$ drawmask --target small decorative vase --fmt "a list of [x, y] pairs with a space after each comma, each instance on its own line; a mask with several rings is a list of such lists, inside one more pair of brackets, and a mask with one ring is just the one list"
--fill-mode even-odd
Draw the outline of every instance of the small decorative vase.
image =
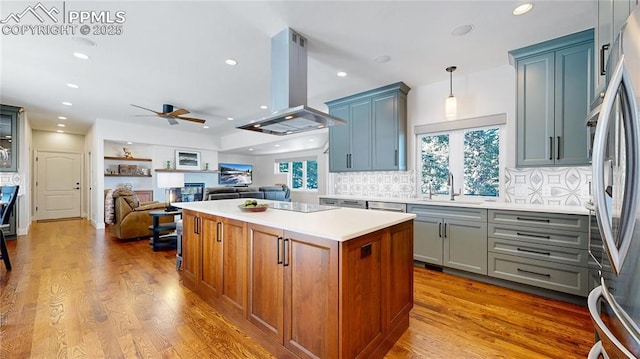
[[205, 163], [205, 170], [209, 170], [209, 163]]
[[171, 169], [171, 163], [168, 159], [166, 162], [166, 169]]

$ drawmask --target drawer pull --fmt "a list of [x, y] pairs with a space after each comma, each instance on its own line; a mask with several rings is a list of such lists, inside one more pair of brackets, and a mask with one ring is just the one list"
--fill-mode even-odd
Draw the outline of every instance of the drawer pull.
[[552, 277], [551, 276], [550, 274], [545, 274], [532, 271], [525, 270], [520, 268], [517, 268], [517, 271], [523, 273], [531, 274], [541, 276], [548, 278]]
[[524, 217], [516, 217], [517, 220], [526, 221], [532, 221], [537, 222], [550, 223], [550, 219], [531, 218]]
[[522, 252], [537, 254], [549, 256], [552, 254], [550, 252], [546, 252], [538, 251], [534, 250], [524, 249], [517, 247], [517, 251]]
[[531, 237], [536, 238], [550, 239], [552, 238], [548, 235], [542, 235], [530, 234], [518, 232], [515, 233], [519, 236]]

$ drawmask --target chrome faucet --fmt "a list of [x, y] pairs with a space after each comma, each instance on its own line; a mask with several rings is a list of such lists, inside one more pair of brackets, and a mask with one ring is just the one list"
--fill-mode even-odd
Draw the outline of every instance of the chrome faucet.
[[453, 172], [449, 172], [448, 181], [448, 183], [450, 191], [450, 200], [453, 201], [455, 200], [455, 196], [459, 196], [461, 191], [459, 189], [458, 193], [455, 193], [454, 190], [454, 177], [452, 173]]

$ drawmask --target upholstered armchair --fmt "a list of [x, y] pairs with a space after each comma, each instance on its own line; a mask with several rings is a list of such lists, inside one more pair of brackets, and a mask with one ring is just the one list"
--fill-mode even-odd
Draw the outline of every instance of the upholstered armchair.
[[[109, 225], [109, 230], [112, 235], [119, 239], [126, 239], [148, 237], [152, 236], [152, 232], [149, 228], [152, 224], [152, 218], [149, 214], [150, 211], [162, 209], [166, 209], [166, 204], [157, 201], [149, 202], [139, 202], [134, 192], [126, 189], [117, 189], [112, 193], [113, 201], [113, 223]], [[170, 215], [165, 217], [160, 217], [160, 223], [171, 222], [174, 220]]]

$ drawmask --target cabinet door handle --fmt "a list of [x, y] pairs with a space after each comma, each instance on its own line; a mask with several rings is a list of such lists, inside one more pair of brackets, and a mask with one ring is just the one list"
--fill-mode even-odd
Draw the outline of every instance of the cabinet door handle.
[[523, 249], [518, 247], [516, 251], [528, 253], [539, 254], [549, 256], [552, 254], [549, 252], [536, 251], [536, 250]]
[[440, 222], [438, 223], [439, 227], [439, 238], [442, 238], [442, 222]]
[[550, 223], [550, 219], [529, 218], [527, 218], [529, 217], [516, 217], [517, 220], [522, 221], [530, 221], [539, 222]]
[[519, 236], [531, 237], [535, 238], [550, 239], [552, 238], [548, 235], [542, 235], [530, 234], [518, 232], [515, 233]]
[[444, 223], [444, 238], [447, 238], [447, 223]]
[[610, 44], [605, 44], [601, 46], [601, 47], [599, 55], [600, 55], [600, 75], [602, 76], [606, 75], [605, 59], [606, 59], [605, 55], [605, 51], [609, 50]]
[[276, 244], [277, 258], [277, 264], [281, 264], [283, 263], [281, 258], [281, 254], [280, 243], [283, 239], [282, 237], [278, 237], [277, 240]]
[[396, 149], [394, 153], [394, 166], [398, 166], [399, 159], [398, 158], [398, 150]]
[[289, 260], [290, 250], [289, 246], [290, 244], [290, 240], [287, 238], [285, 238], [283, 242], [283, 267], [289, 266]]
[[557, 147], [556, 158], [558, 160], [560, 160], [560, 143], [561, 137], [559, 136], [557, 136], [557, 145], [556, 143]]
[[349, 156], [351, 155], [347, 154], [346, 155], [346, 168], [349, 168]]
[[199, 234], [199, 217], [195, 216], [197, 217], [194, 217], [194, 232], [195, 234]]
[[217, 236], [216, 241], [218, 242], [222, 242], [223, 232], [223, 224], [222, 222], [218, 222], [216, 223], [217, 229]]
[[536, 275], [545, 277], [549, 278], [552, 276], [549, 274], [539, 273], [537, 272], [526, 270], [519, 268], [517, 268], [518, 273], [519, 272]]
[[554, 149], [553, 142], [553, 137], [549, 137], [549, 160], [553, 160], [553, 147]]

